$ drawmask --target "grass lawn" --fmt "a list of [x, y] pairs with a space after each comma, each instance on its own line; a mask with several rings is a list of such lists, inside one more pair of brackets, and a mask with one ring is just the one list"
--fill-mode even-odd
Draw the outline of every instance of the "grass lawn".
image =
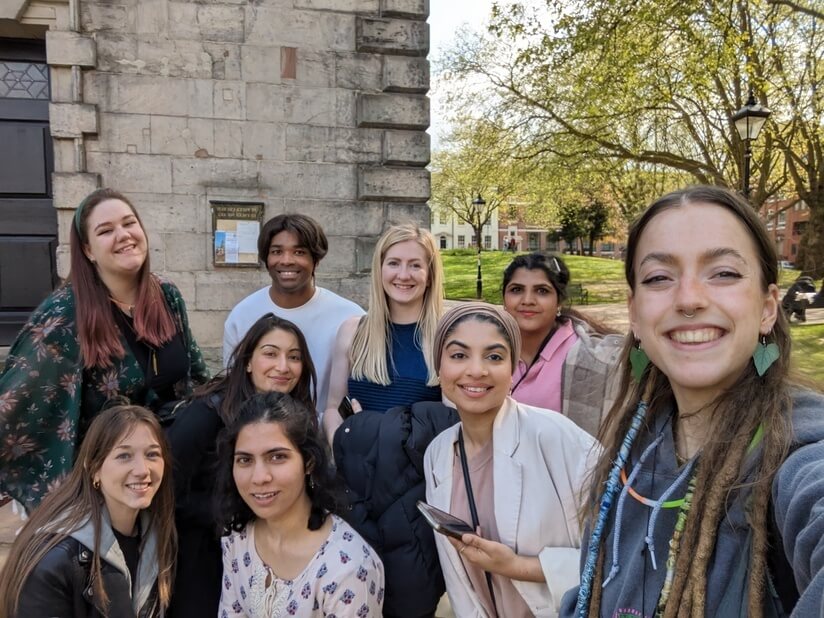
[[[563, 258], [570, 270], [572, 283], [580, 283], [589, 291], [589, 303], [603, 303], [624, 302], [626, 285], [623, 274], [623, 262], [609, 259], [566, 255]], [[445, 274], [445, 294], [448, 299], [475, 299], [477, 272], [477, 253], [472, 250], [450, 250], [441, 252]], [[501, 287], [503, 271], [516, 254], [500, 251], [483, 251], [482, 256], [483, 296], [486, 301], [499, 304], [502, 302]]]
[[792, 362], [794, 367], [807, 376], [819, 382], [819, 384], [824, 385], [824, 324], [808, 325], [793, 323], [791, 329], [793, 344]]
[[[626, 287], [622, 261], [604, 258], [567, 255], [562, 256], [570, 270], [572, 283], [580, 283], [589, 293], [590, 304], [625, 302], [626, 296]], [[476, 290], [477, 268], [477, 254], [475, 250], [464, 249], [441, 251], [445, 274], [445, 295], [447, 299], [474, 299]], [[503, 251], [483, 251], [482, 256], [483, 296], [486, 301], [498, 304], [502, 302], [501, 287], [503, 271], [513, 258], [515, 254]], [[786, 289], [799, 275], [799, 271], [786, 269], [780, 271], [779, 285]]]

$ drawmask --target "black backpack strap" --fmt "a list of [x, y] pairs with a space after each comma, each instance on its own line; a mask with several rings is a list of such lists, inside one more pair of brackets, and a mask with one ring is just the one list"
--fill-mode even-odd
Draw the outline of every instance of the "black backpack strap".
[[783, 611], [788, 615], [792, 612], [800, 597], [794, 578], [793, 570], [786, 556], [782, 539], [775, 516], [772, 500], [769, 501], [767, 519], [767, 538], [768, 542], [767, 561], [768, 575], [774, 594], [781, 603]]

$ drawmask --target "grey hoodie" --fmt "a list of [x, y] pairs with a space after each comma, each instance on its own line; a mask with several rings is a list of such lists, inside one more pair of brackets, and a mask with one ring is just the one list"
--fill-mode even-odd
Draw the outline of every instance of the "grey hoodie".
[[[824, 610], [824, 396], [807, 391], [798, 391], [793, 398], [793, 450], [776, 475], [772, 489], [774, 513], [787, 558], [801, 596], [792, 614], [799, 617], [820, 616]], [[618, 500], [616, 495], [604, 533], [604, 581], [613, 570], [613, 577], [603, 589], [600, 616], [613, 618], [653, 616], [664, 580], [670, 540], [678, 514], [678, 508], [660, 509], [657, 513], [630, 496], [624, 500], [617, 545], [615, 541], [615, 523]], [[719, 529], [716, 548], [707, 575], [706, 616], [746, 617], [747, 589], [747, 568], [750, 546], [750, 532], [744, 509], [749, 492], [735, 492]], [[642, 496], [655, 499], [671, 488], [670, 500], [684, 497], [688, 476], [676, 463], [670, 414], [660, 414], [649, 431], [640, 433], [626, 469], [629, 475], [644, 450], [660, 436], [661, 441], [640, 468], [632, 487]], [[577, 587], [566, 593], [561, 604], [560, 617], [574, 617], [578, 591]], [[656, 569], [645, 539], [650, 529]], [[777, 601], [770, 597], [765, 615], [773, 614]], [[588, 532], [582, 550], [582, 565], [587, 553]]]

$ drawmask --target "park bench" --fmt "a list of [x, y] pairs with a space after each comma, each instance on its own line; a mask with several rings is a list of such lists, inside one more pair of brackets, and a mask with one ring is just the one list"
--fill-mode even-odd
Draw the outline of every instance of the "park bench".
[[588, 305], [589, 301], [588, 294], [588, 290], [579, 283], [569, 283], [566, 288], [568, 298], [572, 304], [577, 304]]

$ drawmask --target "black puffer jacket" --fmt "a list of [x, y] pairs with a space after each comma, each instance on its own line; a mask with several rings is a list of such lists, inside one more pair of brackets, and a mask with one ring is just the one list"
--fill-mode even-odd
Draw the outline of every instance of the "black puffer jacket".
[[[92, 550], [73, 538], [67, 536], [45, 555], [28, 577], [21, 591], [17, 614], [17, 618], [69, 617], [74, 618], [102, 618], [106, 615], [99, 609], [91, 581]], [[135, 618], [129, 581], [125, 573], [105, 560], [100, 560], [104, 588], [109, 598], [108, 613], [109, 618]], [[156, 585], [152, 585], [149, 595], [141, 607], [138, 618], [154, 618], [160, 615]]]
[[346, 485], [351, 508], [341, 515], [375, 548], [383, 561], [386, 579], [385, 616], [412, 618], [433, 615], [439, 600], [445, 589], [432, 530], [417, 510], [416, 501], [425, 499], [425, 483], [423, 469], [423, 457], [426, 449], [436, 435], [459, 421], [456, 411], [436, 402], [420, 402], [408, 407], [395, 407], [384, 413], [365, 411], [348, 418], [335, 434], [334, 441], [335, 460]]

